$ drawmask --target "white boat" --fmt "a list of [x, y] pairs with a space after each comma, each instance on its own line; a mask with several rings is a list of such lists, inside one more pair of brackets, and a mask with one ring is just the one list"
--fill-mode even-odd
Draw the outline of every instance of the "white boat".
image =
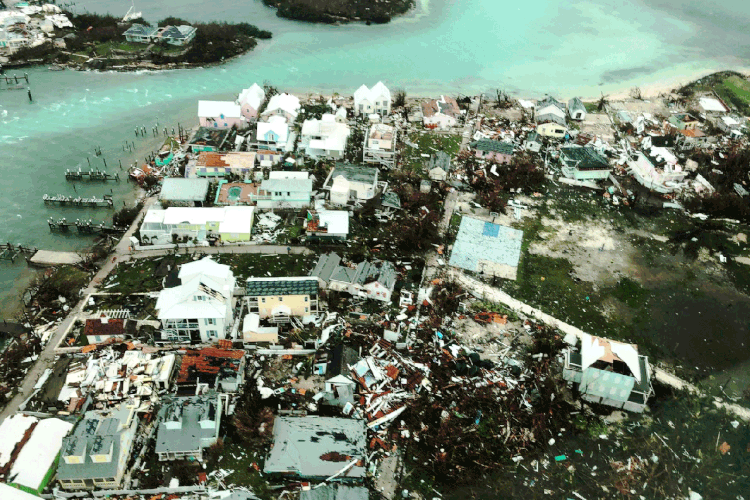
[[139, 12], [134, 12], [134, 0], [133, 1], [133, 5], [132, 3], [131, 7], [123, 18], [121, 22], [129, 22], [134, 21], [140, 19], [142, 19], [142, 12], [138, 11]]

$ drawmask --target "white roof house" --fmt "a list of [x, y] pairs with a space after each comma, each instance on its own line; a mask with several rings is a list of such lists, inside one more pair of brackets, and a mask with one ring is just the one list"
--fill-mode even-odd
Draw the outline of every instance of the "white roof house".
[[289, 137], [289, 126], [284, 116], [275, 115], [269, 117], [267, 122], [259, 122], [257, 125], [256, 139], [261, 143], [281, 145], [285, 145]]
[[178, 276], [182, 282], [186, 282], [197, 276], [207, 276], [219, 282], [226, 283], [231, 286], [228, 290], [231, 292], [234, 287], [234, 278], [230, 266], [218, 263], [209, 257], [205, 257], [202, 259], [181, 265]]
[[275, 115], [285, 116], [288, 121], [294, 121], [299, 113], [301, 106], [299, 98], [293, 95], [285, 93], [275, 95], [270, 99], [268, 104], [262, 115], [264, 118]]
[[198, 340], [205, 342], [224, 338], [233, 318], [232, 311], [232, 297], [235, 286], [235, 278], [228, 266], [218, 264], [206, 256], [199, 261], [184, 265], [179, 274], [182, 284], [176, 287], [164, 289], [160, 293], [156, 303], [157, 317], [162, 323], [162, 334], [161, 341], [183, 342]]
[[241, 91], [236, 102], [239, 106], [249, 105], [257, 111], [265, 98], [265, 91], [256, 82], [250, 87]]
[[334, 115], [330, 114], [323, 114], [320, 120], [315, 119], [307, 120], [303, 123], [299, 148], [304, 151], [307, 155], [313, 158], [327, 157], [332, 158], [342, 158], [346, 147], [347, 140], [350, 134], [349, 126], [345, 123], [337, 122]]
[[8, 485], [4, 483], [0, 483], [0, 497], [4, 500], [39, 500], [39, 497], [26, 492], [17, 488]]
[[21, 414], [14, 414], [4, 420], [0, 426], [0, 434], [3, 438], [0, 441], [0, 468], [4, 468], [10, 460], [13, 451], [17, 443], [21, 441], [28, 429], [33, 425], [37, 423], [39, 419]]
[[702, 97], [698, 99], [700, 105], [704, 111], [709, 112], [726, 113], [727, 111], [726, 107], [717, 99], [710, 97]]
[[56, 418], [51, 418], [39, 421], [32, 433], [30, 438], [22, 448], [10, 470], [9, 477], [12, 483], [20, 485], [35, 491], [40, 491], [46, 486], [45, 481], [51, 468], [55, 465], [57, 457], [61, 450], [63, 438], [67, 435], [74, 426], [72, 424]]
[[391, 94], [388, 88], [380, 81], [371, 88], [363, 84], [354, 94], [354, 98], [355, 114], [359, 115], [360, 113], [369, 114], [374, 113], [382, 115], [386, 115], [390, 113], [391, 105]]

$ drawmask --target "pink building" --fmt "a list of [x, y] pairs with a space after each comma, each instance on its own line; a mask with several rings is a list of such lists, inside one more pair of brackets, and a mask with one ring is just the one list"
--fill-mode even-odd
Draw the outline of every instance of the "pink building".
[[256, 122], [258, 115], [258, 111], [265, 98], [265, 91], [256, 82], [249, 88], [245, 89], [240, 93], [236, 102], [241, 108], [241, 115], [249, 122]]
[[234, 127], [238, 129], [246, 128], [247, 120], [242, 114], [240, 105], [230, 101], [199, 101], [198, 110], [198, 114], [200, 126], [204, 127], [222, 129], [229, 129]]
[[475, 149], [475, 154], [477, 158], [483, 159], [500, 164], [509, 164], [512, 159], [514, 151], [514, 147], [511, 143], [484, 139], [471, 143], [470, 146]]

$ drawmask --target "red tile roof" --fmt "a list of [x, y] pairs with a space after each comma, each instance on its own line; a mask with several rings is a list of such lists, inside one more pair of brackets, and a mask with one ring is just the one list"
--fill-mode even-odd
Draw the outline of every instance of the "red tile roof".
[[182, 360], [179, 374], [177, 380], [177, 384], [190, 382], [196, 370], [198, 374], [213, 375], [218, 374], [221, 368], [230, 368], [237, 372], [239, 368], [239, 360], [243, 358], [246, 353], [242, 350], [229, 350], [210, 347], [199, 350], [188, 350]]
[[118, 336], [122, 336], [124, 333], [124, 319], [113, 319], [109, 318], [105, 324], [99, 319], [88, 319], [85, 324], [84, 331], [84, 335], [97, 335]]

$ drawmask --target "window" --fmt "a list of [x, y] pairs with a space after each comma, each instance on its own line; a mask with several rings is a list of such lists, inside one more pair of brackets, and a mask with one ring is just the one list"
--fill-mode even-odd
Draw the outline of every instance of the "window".
[[261, 298], [261, 302], [264, 303], [266, 302], [266, 298], [264, 297], [265, 298]]
[[214, 318], [205, 318], [204, 321], [204, 325], [216, 325], [216, 319]]
[[287, 197], [290, 197], [291, 195], [291, 193], [289, 192], [287, 192]]
[[283, 301], [283, 297], [279, 296], [278, 299], [280, 302]]
[[305, 307], [305, 311], [306, 313], [309, 312], [309, 308], [307, 307]]
[[209, 338], [213, 337], [217, 337], [218, 335], [216, 330], [207, 330], [207, 334]]
[[307, 296], [305, 296], [304, 301], [307, 302], [308, 302], [309, 297]]

